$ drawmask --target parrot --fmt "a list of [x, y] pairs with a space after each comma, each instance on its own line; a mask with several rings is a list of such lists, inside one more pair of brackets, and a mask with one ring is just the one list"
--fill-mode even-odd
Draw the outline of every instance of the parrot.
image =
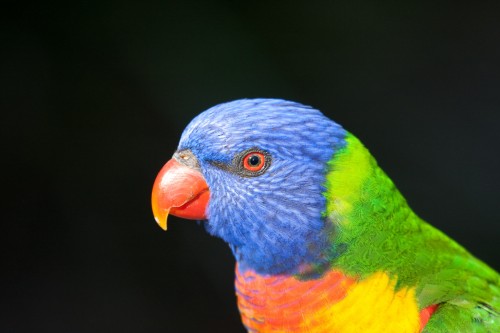
[[443, 233], [423, 220], [415, 213], [392, 181], [357, 137], [313, 107], [282, 99], [254, 98], [236, 100], [214, 106], [196, 116], [183, 131], [174, 155], [161, 169], [154, 182], [151, 198], [153, 214], [158, 225], [166, 231], [168, 214], [200, 222], [209, 234], [220, 238], [228, 244], [235, 258], [235, 295], [242, 322], [248, 332], [496, 332], [500, 332], [500, 277], [498, 273]]

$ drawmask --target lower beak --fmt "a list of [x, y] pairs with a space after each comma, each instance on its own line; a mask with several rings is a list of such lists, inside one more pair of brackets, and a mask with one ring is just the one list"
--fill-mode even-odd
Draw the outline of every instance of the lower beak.
[[169, 214], [188, 219], [201, 220], [206, 219], [206, 211], [210, 195], [207, 183], [200, 171], [186, 166], [180, 163], [175, 158], [171, 158], [163, 167], [157, 176], [153, 186], [152, 197], [152, 209], [156, 221], [162, 229], [167, 230], [167, 219]]

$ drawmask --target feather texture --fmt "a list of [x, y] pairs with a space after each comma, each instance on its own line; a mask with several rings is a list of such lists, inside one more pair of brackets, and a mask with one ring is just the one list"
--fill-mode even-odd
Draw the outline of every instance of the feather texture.
[[[498, 274], [445, 235], [418, 217], [392, 182], [357, 138], [313, 108], [292, 102], [273, 99], [237, 100], [216, 106], [195, 118], [183, 133], [178, 149], [191, 151], [210, 189], [206, 226], [208, 232], [225, 240], [231, 247], [238, 263], [236, 271], [236, 290], [242, 319], [249, 332], [442, 332], [500, 332], [500, 279]], [[268, 169], [259, 174], [241, 173], [240, 154], [255, 149], [268, 157]]]

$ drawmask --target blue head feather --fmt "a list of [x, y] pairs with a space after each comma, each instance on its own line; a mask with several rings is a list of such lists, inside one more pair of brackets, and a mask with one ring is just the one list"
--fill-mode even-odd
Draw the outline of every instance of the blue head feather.
[[[345, 145], [345, 130], [313, 108], [289, 101], [274, 99], [243, 99], [215, 106], [196, 117], [184, 131], [178, 149], [190, 149], [197, 158], [210, 190], [210, 199], [207, 213], [208, 219], [206, 226], [208, 232], [225, 240], [231, 247], [241, 269], [252, 269], [261, 274], [297, 273], [305, 265], [320, 265], [331, 257], [329, 239], [330, 227], [322, 214], [325, 210], [324, 185], [327, 164], [336, 150]], [[257, 148], [270, 154], [273, 161], [264, 174], [254, 177], [243, 177], [220, 166], [232, 164], [234, 156], [250, 148]]]

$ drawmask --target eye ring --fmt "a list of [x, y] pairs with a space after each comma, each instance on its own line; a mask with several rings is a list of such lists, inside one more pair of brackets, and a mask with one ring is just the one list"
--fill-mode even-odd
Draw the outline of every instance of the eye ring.
[[253, 147], [240, 152], [234, 156], [232, 163], [232, 169], [234, 173], [242, 177], [256, 177], [261, 175], [265, 173], [272, 164], [272, 157], [267, 151], [260, 149], [256, 147]]
[[263, 169], [266, 164], [266, 156], [262, 153], [257, 151], [253, 151], [248, 153], [242, 158], [243, 166], [246, 170], [253, 172], [257, 172]]

